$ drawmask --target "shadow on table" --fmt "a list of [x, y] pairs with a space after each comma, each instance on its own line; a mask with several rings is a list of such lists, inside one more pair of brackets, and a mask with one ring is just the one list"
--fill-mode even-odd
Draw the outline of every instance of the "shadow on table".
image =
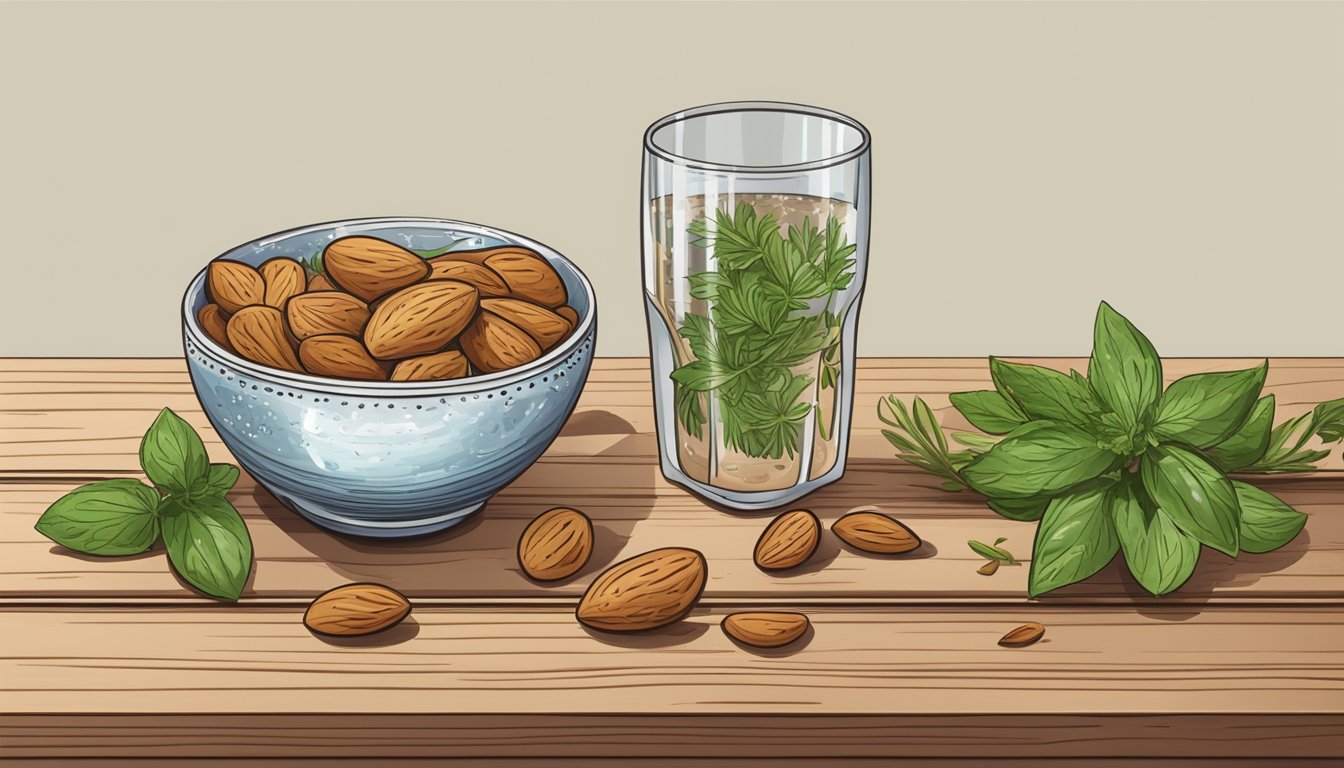
[[[380, 539], [331, 533], [290, 510], [258, 484], [251, 491], [252, 501], [274, 526], [338, 574], [353, 581], [373, 581], [388, 584], [409, 595], [538, 596], [537, 587], [517, 566], [516, 549], [519, 536], [532, 519], [554, 506], [581, 506], [580, 499], [601, 499], [606, 506], [581, 509], [594, 523], [594, 551], [586, 567], [569, 579], [543, 585], [557, 596], [575, 593], [594, 576], [619, 558], [638, 523], [650, 515], [660, 473], [652, 436], [639, 435], [628, 421], [606, 411], [588, 411], [575, 414], [545, 456], [474, 514], [446, 531], [402, 539]], [[591, 470], [592, 453], [574, 455], [575, 439], [601, 442], [603, 457], [629, 455], [631, 462], [602, 461], [598, 473]], [[593, 481], [603, 481], [603, 473], [619, 487], [592, 488]], [[642, 456], [646, 450], [655, 451], [646, 461]]]
[[701, 621], [687, 619], [668, 626], [652, 630], [626, 633], [599, 631], [586, 626], [582, 627], [584, 632], [597, 641], [609, 646], [634, 649], [655, 649], [672, 647], [689, 643], [702, 636], [711, 629], [712, 624], [704, 621], [712, 617], [701, 616]]
[[347, 648], [367, 648], [386, 647], [406, 642], [418, 636], [420, 630], [420, 626], [414, 617], [409, 617], [395, 626], [383, 631], [369, 635], [344, 637], [325, 635], [317, 633], [312, 633], [314, 637], [329, 645]]

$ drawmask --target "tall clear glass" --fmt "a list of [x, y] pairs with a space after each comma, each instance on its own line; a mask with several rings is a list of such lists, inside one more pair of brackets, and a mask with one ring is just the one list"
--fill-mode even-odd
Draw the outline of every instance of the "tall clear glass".
[[870, 198], [870, 136], [854, 119], [824, 109], [778, 102], [734, 102], [697, 107], [659, 119], [645, 133], [641, 206], [644, 282], [661, 468], [668, 479], [720, 504], [739, 509], [762, 509], [786, 504], [843, 476], [853, 397], [856, 325], [867, 260]]

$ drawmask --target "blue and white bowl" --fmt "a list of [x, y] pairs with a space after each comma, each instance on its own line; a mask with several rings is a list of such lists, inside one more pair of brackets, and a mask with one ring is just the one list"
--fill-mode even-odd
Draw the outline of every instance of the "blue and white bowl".
[[325, 223], [275, 234], [230, 250], [221, 256], [256, 266], [277, 255], [305, 259], [336, 238], [357, 235], [377, 237], [415, 249], [436, 249], [465, 238], [463, 250], [513, 244], [531, 248], [547, 259], [562, 278], [580, 322], [570, 336], [535, 362], [508, 371], [443, 382], [356, 382], [288, 372], [260, 366], [220, 348], [206, 336], [197, 321], [197, 311], [206, 304], [204, 269], [190, 283], [183, 302], [184, 347], [192, 385], [211, 423], [241, 466], [287, 507], [320, 526], [343, 533], [377, 537], [406, 537], [448, 529], [482, 507], [487, 500], [528, 468], [554, 440], [574, 408], [590, 369], [596, 334], [595, 298], [590, 283], [580, 270], [553, 249], [519, 235], [470, 223], [426, 218], [376, 218]]

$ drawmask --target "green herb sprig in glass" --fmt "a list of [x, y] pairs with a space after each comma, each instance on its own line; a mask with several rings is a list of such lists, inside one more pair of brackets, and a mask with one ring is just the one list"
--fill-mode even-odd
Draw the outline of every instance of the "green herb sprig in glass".
[[1310, 472], [1330, 451], [1305, 447], [1314, 436], [1327, 443], [1344, 441], [1344, 397], [1320, 404], [1313, 411], [1274, 427], [1274, 395], [1261, 396], [1269, 363], [1239, 371], [1192, 374], [1163, 389], [1162, 362], [1148, 338], [1103, 301], [1096, 316], [1093, 351], [1086, 376], [989, 358], [995, 389], [951, 394], [952, 405], [983, 434], [953, 434], [967, 449], [952, 452], [930, 408], [917, 396], [911, 409], [893, 395], [879, 402], [878, 415], [899, 458], [940, 478], [945, 491], [974, 490], [987, 497], [990, 508], [1009, 520], [1038, 521], [1028, 589], [1032, 597], [1089, 578], [1120, 553], [1134, 577], [1152, 595], [1165, 595], [1189, 580], [1203, 545], [1234, 557], [1240, 552], [1263, 553], [1284, 546], [1300, 532], [1307, 518], [1274, 496], [1229, 473]]
[[203, 443], [193, 428], [169, 409], [163, 409], [144, 436], [139, 451], [141, 465], [153, 486], [131, 478], [104, 480], [82, 486], [55, 501], [36, 522], [36, 530], [54, 542], [74, 551], [95, 556], [129, 556], [147, 551], [162, 537], [171, 565], [184, 580], [208, 596], [237, 601], [251, 571], [253, 559], [252, 543], [246, 525], [226, 496], [240, 475], [237, 466], [209, 462]]
[[[820, 386], [833, 388], [838, 381], [841, 314], [832, 310], [835, 299], [853, 281], [856, 245], [850, 244], [839, 220], [830, 216], [822, 230], [808, 220], [782, 234], [774, 214], [759, 216], [749, 203], [739, 203], [732, 215], [722, 209], [688, 227], [695, 246], [713, 249], [717, 269], [689, 275], [691, 297], [710, 303], [709, 315], [687, 314], [678, 330], [695, 356], [670, 374], [676, 385], [675, 404], [679, 422], [688, 434], [700, 439], [707, 420], [705, 395], [712, 392], [717, 398], [725, 445], [755, 458], [794, 456], [801, 442], [802, 428], [815, 405], [799, 399], [814, 382], [813, 375], [792, 370], [820, 353]], [[817, 302], [824, 302], [820, 312], [812, 308]]]

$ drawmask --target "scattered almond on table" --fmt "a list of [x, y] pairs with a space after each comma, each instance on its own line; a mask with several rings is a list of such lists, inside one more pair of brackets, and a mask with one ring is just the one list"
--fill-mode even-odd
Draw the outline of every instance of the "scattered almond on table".
[[630, 632], [654, 629], [677, 622], [690, 613], [702, 594], [707, 580], [708, 570], [704, 556], [698, 551], [684, 548], [671, 547], [650, 551], [613, 565], [595, 579], [583, 596], [576, 611], [577, 620], [589, 628], [610, 632]]
[[831, 530], [843, 541], [855, 549], [868, 553], [885, 555], [906, 553], [921, 547], [922, 541], [912, 530], [894, 518], [880, 512], [875, 507], [865, 506], [852, 510], [833, 523]]
[[1003, 636], [998, 642], [999, 646], [1010, 647], [1024, 647], [1034, 644], [1044, 636], [1045, 628], [1042, 624], [1032, 622], [1024, 624], [1012, 630]]
[[205, 335], [225, 350], [267, 367], [334, 378], [370, 381], [438, 381], [507, 370], [534, 361], [572, 334], [578, 324], [579, 313], [570, 306], [563, 280], [545, 258], [527, 248], [511, 246], [447, 253], [427, 259], [392, 242], [357, 235], [332, 241], [322, 252], [322, 274], [312, 274], [296, 259], [278, 256], [257, 267], [221, 258], [210, 263], [205, 283], [209, 303], [196, 314]]
[[721, 624], [723, 631], [730, 637], [745, 645], [762, 648], [775, 648], [785, 646], [799, 639], [811, 625], [805, 614], [790, 612], [743, 612], [732, 614], [726, 617]]
[[403, 621], [411, 612], [410, 602], [404, 595], [385, 585], [370, 583], [352, 583], [332, 589], [314, 599], [305, 613], [303, 621], [309, 630], [317, 634], [340, 637], [365, 636], [388, 630]]
[[591, 519], [577, 510], [558, 506], [541, 514], [526, 527], [519, 539], [517, 556], [520, 567], [531, 578], [537, 581], [555, 581], [565, 579], [581, 570], [588, 563], [593, 551], [594, 535]]
[[819, 546], [821, 525], [815, 514], [808, 510], [800, 509], [786, 512], [774, 518], [763, 531], [754, 549], [753, 559], [758, 568], [767, 571], [781, 571], [795, 568], [810, 559]]

